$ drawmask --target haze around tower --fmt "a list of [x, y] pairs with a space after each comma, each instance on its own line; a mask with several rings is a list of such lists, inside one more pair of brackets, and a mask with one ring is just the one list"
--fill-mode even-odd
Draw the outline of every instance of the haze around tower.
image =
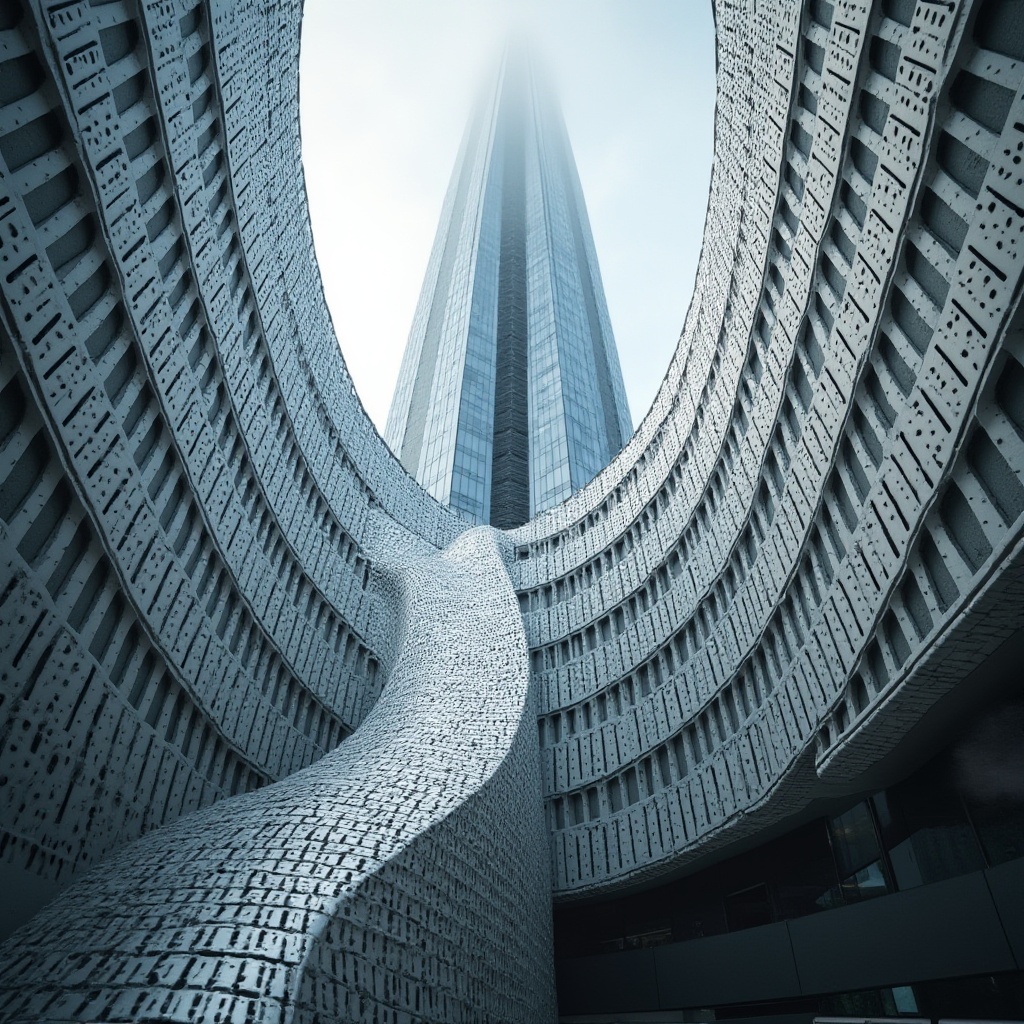
[[362, 401], [379, 429], [383, 427], [445, 192], [464, 127], [483, 80], [494, 71], [509, 31], [530, 35], [559, 94], [588, 207], [634, 423], [643, 418], [660, 383], [679, 335], [699, 253], [711, 159], [714, 94], [713, 24], [710, 3], [635, 2], [476, 3], [469, 0], [437, 0], [427, 6], [405, 0], [329, 2], [312, 0], [305, 7], [300, 88], [305, 172], [318, 259], [329, 306], [344, 355]]

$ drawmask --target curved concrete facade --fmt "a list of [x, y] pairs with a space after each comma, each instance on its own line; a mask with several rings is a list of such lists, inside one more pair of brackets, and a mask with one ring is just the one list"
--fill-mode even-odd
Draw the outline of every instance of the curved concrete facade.
[[848, 786], [898, 743], [927, 710], [1022, 624], [1019, 575], [1024, 466], [1019, 296], [1023, 194], [1020, 166], [1023, 38], [1011, 3], [854, 3], [762, 6], [716, 3], [719, 85], [714, 168], [702, 259], [684, 333], [659, 396], [627, 450], [590, 488], [518, 532], [517, 584], [540, 688], [542, 745], [557, 893], [573, 896], [649, 877], [797, 812], [828, 787]]
[[625, 451], [582, 492], [513, 533], [475, 532], [426, 495], [397, 464], [364, 415], [338, 352], [315, 266], [302, 182], [297, 115], [299, 4], [19, 2], [0, 13], [0, 736], [0, 852], [8, 878], [49, 878], [58, 898], [0, 951], [0, 1019], [206, 1019], [537, 1020], [552, 1015], [549, 900], [601, 894], [678, 870], [798, 813], [824, 792], [851, 788], [1024, 621], [1020, 565], [1024, 493], [1024, 348], [1019, 305], [1024, 210], [1024, 38], [1013, 0], [763, 3], [718, 1], [716, 151], [702, 259], [680, 343], [655, 404]]

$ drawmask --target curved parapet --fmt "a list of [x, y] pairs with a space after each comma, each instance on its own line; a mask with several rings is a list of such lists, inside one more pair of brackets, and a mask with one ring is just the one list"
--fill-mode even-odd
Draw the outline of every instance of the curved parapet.
[[0, 949], [0, 1020], [215, 1020], [379, 1020], [386, 1011], [420, 1020], [537, 1022], [552, 1018], [550, 892], [526, 648], [515, 600], [492, 530], [481, 528], [464, 535], [444, 552], [386, 572], [398, 600], [396, 662], [382, 697], [360, 729], [338, 750], [281, 783], [194, 814], [129, 845], [70, 888]]
[[719, 0], [716, 150], [703, 253], [684, 334], [657, 400], [629, 446], [587, 489], [517, 532], [516, 580], [542, 699], [542, 749], [557, 896], [580, 896], [650, 880], [805, 810], [816, 797], [865, 787], [863, 778], [998, 645], [1024, 626], [1019, 577], [1024, 515], [1024, 367], [1020, 306], [1024, 187], [1019, 164], [1024, 138], [1024, 44], [1012, 1], [747, 3]]
[[[318, 279], [302, 184], [297, 115], [298, 3], [17, 0], [0, 9], [0, 869], [66, 882], [108, 855], [6, 946], [4, 1015], [74, 1019], [373, 1017], [537, 1020], [550, 1014], [549, 929], [529, 685], [536, 686], [555, 895], [566, 900], [642, 884], [808, 811], [819, 797], [862, 790], [869, 770], [965, 688], [971, 670], [1024, 624], [1024, 318], [1021, 301], [1024, 224], [1024, 46], [1017, 0], [717, 0], [718, 94], [716, 148], [702, 260], [680, 343], [655, 404], [628, 446], [586, 489], [509, 536], [473, 531], [414, 485], [370, 426], [341, 361]], [[512, 552], [518, 616], [497, 546]]]

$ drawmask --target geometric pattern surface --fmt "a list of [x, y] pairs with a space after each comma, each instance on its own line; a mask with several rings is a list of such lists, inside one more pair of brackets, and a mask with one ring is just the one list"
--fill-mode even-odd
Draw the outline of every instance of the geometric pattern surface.
[[214, 1021], [544, 1020], [553, 1017], [549, 871], [539, 792], [537, 747], [523, 630], [507, 630], [519, 615], [493, 531], [480, 527], [463, 535], [443, 553], [426, 556], [386, 574], [401, 638], [387, 688], [361, 728], [335, 751], [276, 785], [209, 807], [130, 844], [74, 885], [15, 936], [5, 950], [0, 992], [3, 1019]]

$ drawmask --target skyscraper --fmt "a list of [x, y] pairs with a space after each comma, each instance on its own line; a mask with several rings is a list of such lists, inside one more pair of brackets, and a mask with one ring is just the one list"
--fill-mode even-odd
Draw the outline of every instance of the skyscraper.
[[594, 477], [622, 447], [633, 431], [582, 191], [564, 124], [536, 64], [522, 45], [509, 46], [491, 93], [471, 120], [451, 180], [387, 422], [385, 438], [408, 470], [430, 493], [474, 521], [509, 529], [563, 500]]

